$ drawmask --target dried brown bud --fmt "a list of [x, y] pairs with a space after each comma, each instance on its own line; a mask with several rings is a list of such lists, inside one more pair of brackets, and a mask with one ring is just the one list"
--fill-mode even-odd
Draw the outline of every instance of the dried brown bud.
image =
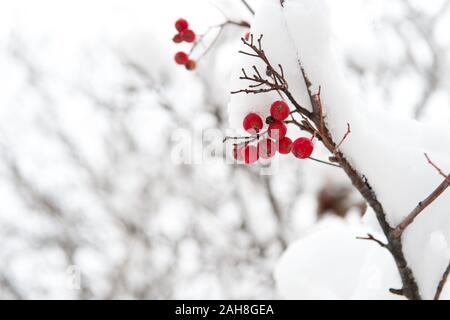
[[186, 65], [186, 69], [190, 71], [192, 71], [196, 69], [197, 65], [196, 61], [194, 60], [189, 60], [187, 64]]

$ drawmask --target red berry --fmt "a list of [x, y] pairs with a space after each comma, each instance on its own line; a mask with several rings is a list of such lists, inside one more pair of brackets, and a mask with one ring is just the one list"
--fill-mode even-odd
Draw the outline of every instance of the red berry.
[[275, 156], [276, 152], [276, 145], [273, 141], [269, 139], [267, 139], [260, 141], [258, 144], [258, 148], [259, 156], [264, 159], [269, 159]]
[[193, 43], [196, 39], [196, 35], [193, 30], [187, 29], [182, 31], [181, 31], [180, 35], [183, 41], [190, 43]]
[[271, 116], [276, 120], [283, 121], [287, 119], [290, 113], [290, 111], [289, 107], [286, 102], [282, 101], [277, 101], [272, 104], [270, 112], [271, 112]]
[[182, 65], [186, 65], [189, 61], [189, 57], [186, 53], [182, 52], [178, 52], [175, 56], [175, 60], [177, 64]]
[[177, 20], [175, 24], [175, 28], [180, 32], [187, 29], [189, 26], [188, 22], [184, 19], [181, 18]]
[[259, 160], [258, 149], [256, 146], [248, 145], [243, 149], [244, 162], [247, 164], [253, 164]]
[[249, 41], [250, 39], [251, 34], [252, 33], [248, 32], [244, 35], [246, 36], [244, 37], [246, 41]]
[[279, 121], [275, 121], [269, 125], [269, 130], [268, 128], [269, 136], [272, 138], [276, 140], [280, 140], [284, 138], [286, 136], [287, 132], [287, 128], [285, 124], [283, 122]]
[[286, 155], [290, 153], [291, 153], [293, 147], [293, 143], [291, 139], [287, 137], [286, 137], [282, 139], [281, 139], [278, 144], [278, 150], [280, 154], [282, 154]]
[[293, 143], [292, 152], [294, 156], [300, 159], [305, 159], [309, 158], [312, 154], [314, 149], [314, 146], [311, 140], [312, 139], [304, 138], [299, 138]]
[[183, 41], [180, 34], [176, 34], [173, 38], [173, 42], [179, 44], [177, 43], [181, 43]]
[[249, 113], [245, 118], [243, 122], [243, 126], [246, 131], [252, 134], [259, 133], [263, 127], [264, 126], [262, 118], [257, 114], [255, 113]]

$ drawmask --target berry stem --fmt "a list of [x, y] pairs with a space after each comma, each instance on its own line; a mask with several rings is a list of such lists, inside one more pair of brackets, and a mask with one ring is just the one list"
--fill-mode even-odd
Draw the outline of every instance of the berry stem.
[[337, 168], [343, 168], [340, 165], [325, 161], [311, 157], [308, 158], [308, 159], [316, 162], [330, 166]]

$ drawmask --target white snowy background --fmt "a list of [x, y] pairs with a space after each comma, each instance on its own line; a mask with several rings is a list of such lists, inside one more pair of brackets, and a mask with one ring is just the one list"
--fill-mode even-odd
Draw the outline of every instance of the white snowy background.
[[[225, 20], [222, 13], [235, 20], [252, 20], [251, 16], [239, 0], [207, 0], [177, 1], [136, 0], [56, 1], [6, 0], [0, 2], [0, 242], [0, 298], [128, 299], [137, 298], [163, 299], [167, 298], [204, 299], [217, 298], [396, 299], [387, 289], [401, 287], [392, 258], [373, 243], [355, 240], [369, 232], [377, 233], [376, 223], [370, 213], [361, 219], [362, 201], [339, 170], [286, 157], [279, 159], [280, 170], [271, 176], [261, 176], [258, 169], [227, 165], [219, 159], [205, 164], [177, 165], [171, 161], [172, 134], [181, 128], [195, 140], [203, 129], [227, 129], [230, 81], [240, 37], [246, 32], [241, 28], [229, 27], [216, 46], [201, 63], [197, 73], [189, 73], [172, 62], [177, 49], [171, 41], [176, 18], [185, 17], [199, 33]], [[448, 32], [450, 17], [447, 1], [348, 0], [329, 1], [331, 41], [346, 79], [346, 85], [356, 92], [368, 111], [384, 112], [386, 118], [417, 119], [439, 130], [448, 130], [450, 121], [449, 76], [450, 58]], [[432, 257], [418, 267], [419, 279], [428, 297], [448, 256], [448, 229], [437, 230], [434, 225], [446, 225], [445, 211], [433, 219], [434, 209], [426, 222], [427, 242], [422, 247], [409, 240], [407, 256], [417, 259], [417, 252], [428, 252]], [[402, 137], [394, 137], [392, 148], [417, 137], [430, 144], [430, 150], [443, 150], [436, 158], [445, 165], [446, 142], [405, 129]], [[422, 199], [393, 199], [385, 189], [390, 207], [407, 212], [413, 208], [396, 208]], [[424, 163], [424, 169], [435, 183], [440, 178]], [[426, 194], [419, 178], [415, 196]], [[261, 0], [248, 1], [256, 8]], [[450, 298], [448, 287], [443, 298]], [[378, 177], [376, 169], [368, 174]]]

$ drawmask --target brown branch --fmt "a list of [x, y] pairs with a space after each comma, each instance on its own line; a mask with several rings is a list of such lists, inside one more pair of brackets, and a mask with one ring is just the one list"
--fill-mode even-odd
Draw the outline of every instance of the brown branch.
[[336, 149], [337, 144], [333, 140], [324, 120], [323, 106], [320, 97], [320, 89], [318, 94], [313, 94], [311, 89], [312, 85], [304, 69], [299, 61], [306, 87], [309, 93], [313, 110], [311, 119], [320, 130], [320, 135], [324, 145], [334, 156], [337, 161], [350, 179], [352, 183], [375, 212], [381, 227], [387, 239], [388, 243], [386, 247], [389, 251], [394, 259], [403, 284], [401, 292], [405, 297], [411, 300], [421, 300], [418, 286], [412, 271], [408, 266], [403, 250], [401, 239], [393, 238], [391, 234], [393, 230], [387, 221], [387, 217], [383, 207], [379, 201], [374, 191], [365, 177], [355, 170], [345, 157], [340, 151], [333, 153]]
[[389, 292], [395, 295], [402, 296], [402, 297], [405, 296], [405, 293], [403, 289], [395, 289], [391, 288], [390, 290], [389, 288]]
[[448, 182], [450, 183], [450, 175], [446, 175], [431, 159], [428, 155], [429, 154], [425, 154], [425, 156], [428, 162], [432, 167], [436, 169], [439, 174]]
[[450, 274], [450, 262], [446, 269], [439, 284], [435, 295], [434, 300], [440, 300], [440, 298], [446, 284]]
[[428, 161], [439, 173], [439, 174], [445, 178], [444, 182], [439, 185], [426, 199], [419, 203], [417, 207], [402, 221], [392, 233], [393, 238], [400, 238], [407, 227], [412, 224], [419, 215], [440, 197], [450, 186], [450, 176], [446, 176], [440, 168], [436, 164], [432, 162], [429, 156], [426, 153], [425, 155]]
[[340, 142], [336, 147], [333, 153], [337, 153], [342, 145], [351, 133], [352, 131], [351, 132], [351, 127], [349, 123], [347, 125], [347, 130], [344, 136]]
[[249, 12], [253, 15], [255, 14], [255, 12], [251, 6], [250, 6], [246, 0], [241, 0], [242, 4], [247, 8]]
[[377, 239], [372, 235], [370, 234], [368, 234], [367, 237], [357, 237], [358, 240], [371, 241], [372, 241], [376, 243], [383, 248], [388, 249], [388, 245]]

